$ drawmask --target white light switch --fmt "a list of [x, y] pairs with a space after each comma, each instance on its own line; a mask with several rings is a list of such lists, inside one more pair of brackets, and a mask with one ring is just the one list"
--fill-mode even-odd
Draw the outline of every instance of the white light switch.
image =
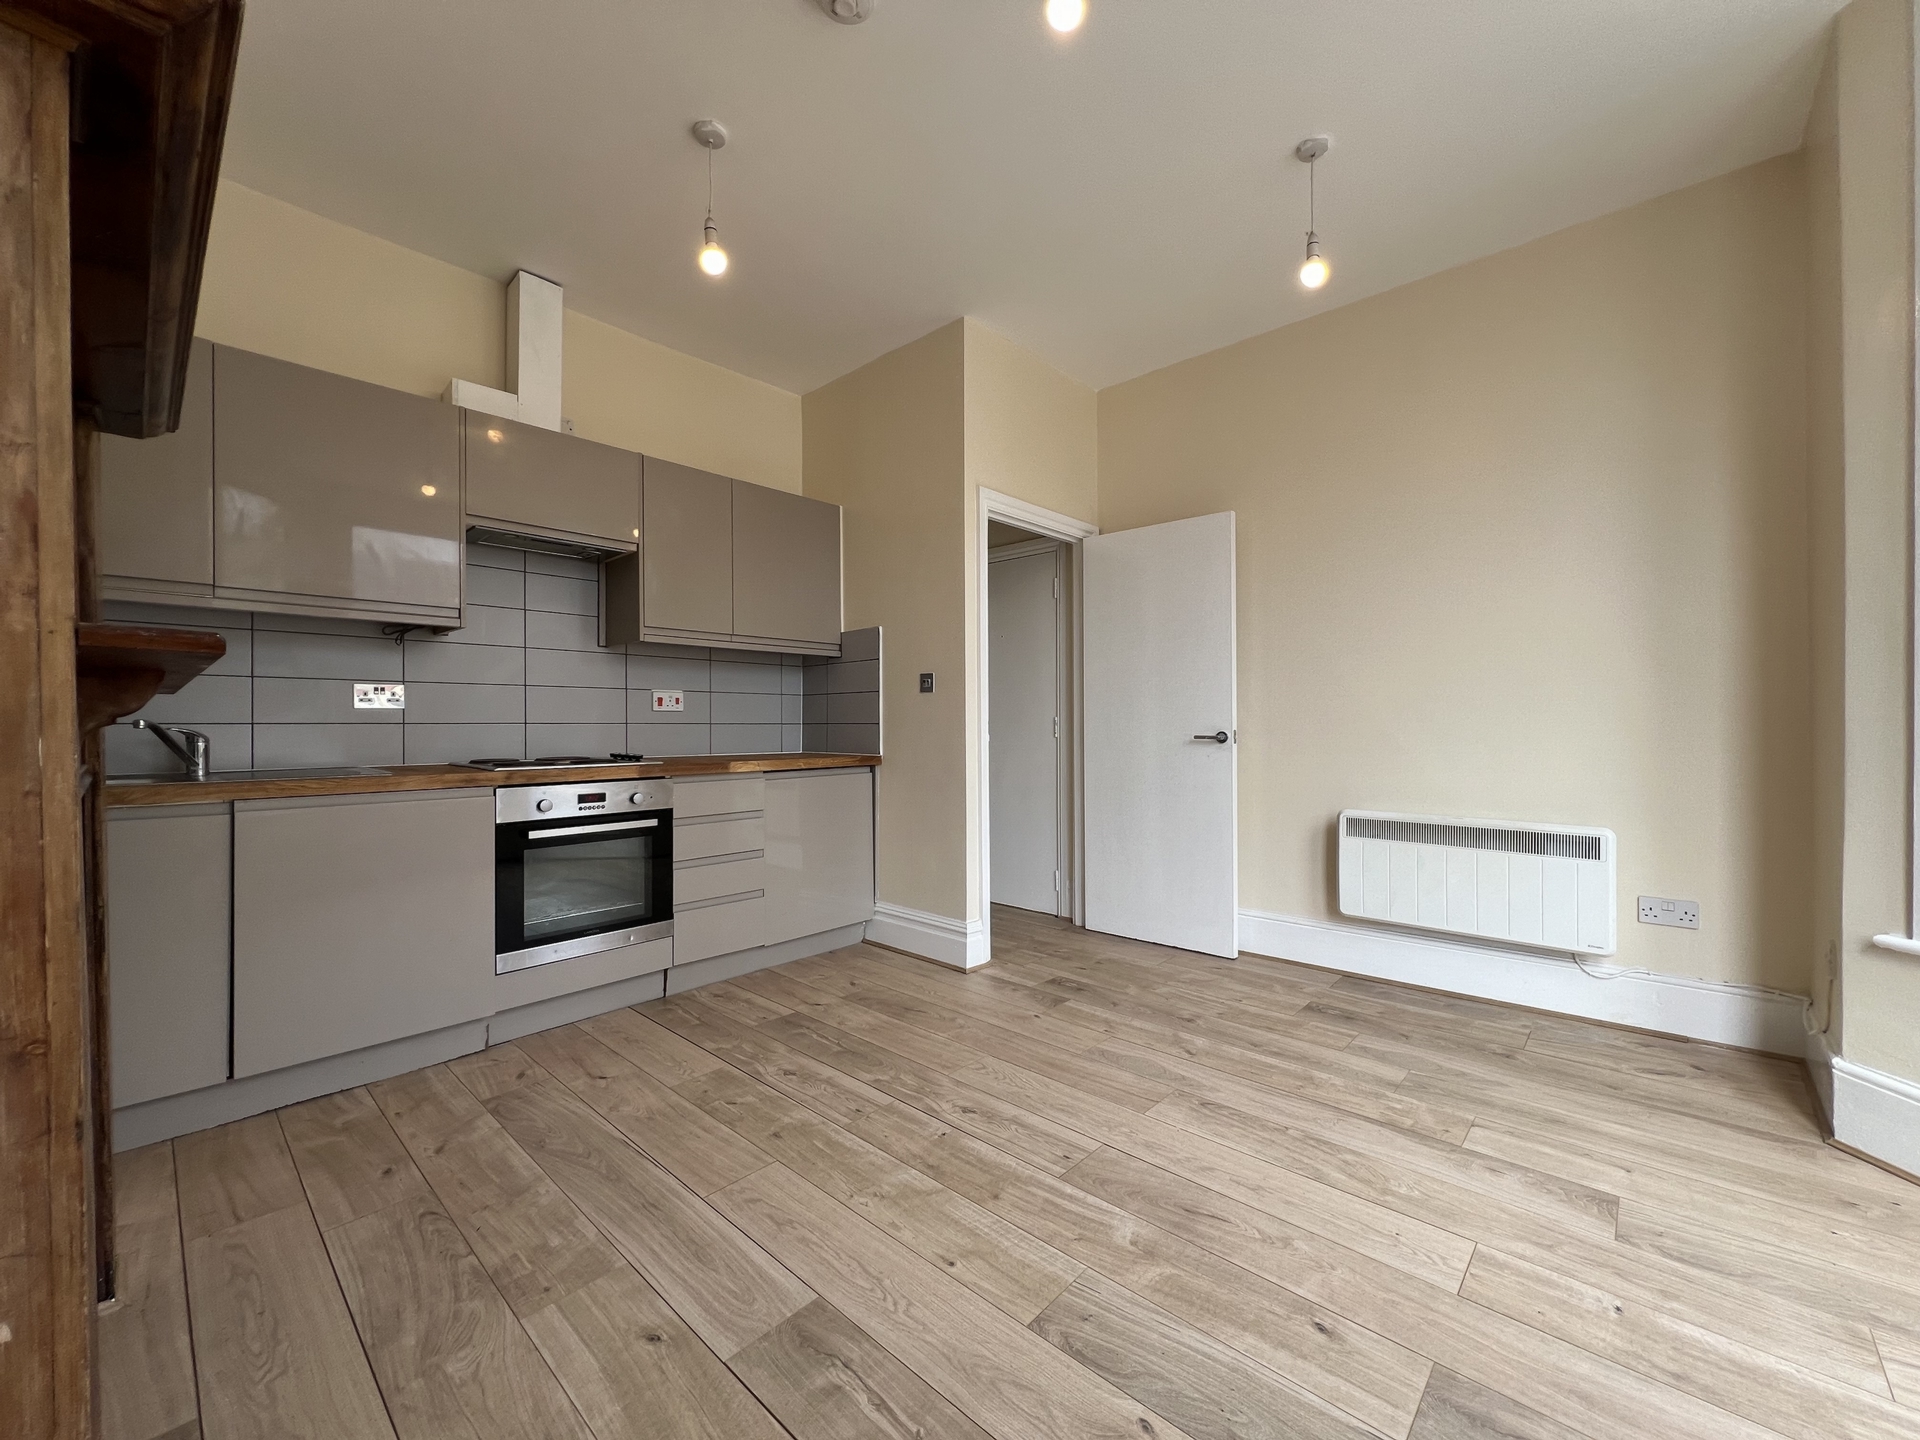
[[383, 682], [369, 683], [356, 682], [353, 686], [353, 707], [357, 710], [370, 709], [401, 710], [405, 708], [404, 684]]
[[684, 690], [661, 690], [657, 689], [652, 692], [652, 709], [656, 712], [683, 712], [685, 707]]

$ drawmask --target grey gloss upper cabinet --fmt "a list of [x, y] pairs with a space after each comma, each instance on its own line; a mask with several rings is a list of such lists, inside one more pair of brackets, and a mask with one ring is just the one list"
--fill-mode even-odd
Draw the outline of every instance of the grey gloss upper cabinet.
[[643, 466], [643, 621], [646, 631], [725, 639], [733, 634], [733, 481], [713, 474], [649, 457]]
[[784, 648], [810, 648], [837, 652], [841, 628], [841, 536], [839, 507], [811, 498], [735, 480], [733, 484], [732, 549], [732, 633], [736, 640]]
[[790, 652], [838, 653], [841, 618], [841, 543], [839, 506], [647, 457], [643, 463], [642, 547], [638, 561], [618, 560], [607, 565], [607, 644], [649, 639]]
[[462, 586], [459, 411], [441, 402], [218, 345], [214, 349], [214, 580], [218, 599], [261, 609], [457, 625], [460, 619]]
[[98, 441], [98, 514], [99, 560], [104, 592], [115, 597], [151, 600], [177, 596], [209, 596], [214, 584], [213, 345], [196, 339], [191, 346], [180, 426], [173, 434], [140, 440], [102, 434]]
[[579, 537], [610, 542], [618, 548], [633, 549], [639, 537], [641, 462], [637, 454], [563, 433], [471, 411], [465, 411], [466, 512], [470, 520], [563, 539]]

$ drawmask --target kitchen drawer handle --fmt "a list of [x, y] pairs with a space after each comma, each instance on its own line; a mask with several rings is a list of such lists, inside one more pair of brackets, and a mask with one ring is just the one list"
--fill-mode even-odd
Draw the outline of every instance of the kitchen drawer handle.
[[650, 818], [641, 821], [584, 826], [570, 826], [528, 831], [528, 839], [534, 839], [633, 830], [658, 826], [658, 819]]

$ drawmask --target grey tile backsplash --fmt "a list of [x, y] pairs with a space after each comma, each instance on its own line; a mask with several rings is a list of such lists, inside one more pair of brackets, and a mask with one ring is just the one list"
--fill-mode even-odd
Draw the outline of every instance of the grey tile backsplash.
[[809, 657], [803, 668], [802, 713], [803, 748], [809, 751], [863, 754], [881, 754], [881, 627], [871, 627], [842, 633], [842, 657], [835, 659]]
[[[211, 737], [214, 770], [331, 765], [383, 765], [461, 761], [485, 756], [602, 755], [615, 751], [668, 755], [831, 750], [879, 752], [878, 628], [845, 634], [843, 661], [686, 646], [642, 644], [608, 650], [597, 644], [598, 577], [590, 562], [470, 544], [468, 552], [466, 627], [443, 637], [416, 631], [398, 645], [374, 623], [129, 604], [108, 605], [108, 616], [219, 630], [228, 643], [223, 659], [174, 695], [156, 697], [137, 717], [202, 730]], [[107, 763], [110, 774], [169, 773], [179, 765], [155, 738], [123, 722], [106, 732]], [[353, 710], [353, 681], [405, 681], [405, 711]], [[654, 689], [683, 690], [683, 712], [653, 712]]]

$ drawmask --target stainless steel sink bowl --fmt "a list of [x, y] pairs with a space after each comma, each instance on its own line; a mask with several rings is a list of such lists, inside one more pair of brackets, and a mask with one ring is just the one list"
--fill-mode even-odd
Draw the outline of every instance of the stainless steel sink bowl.
[[299, 767], [293, 768], [214, 771], [203, 781], [196, 781], [182, 772], [109, 777], [107, 783], [115, 785], [176, 783], [195, 784], [228, 782], [239, 783], [263, 780], [287, 780], [378, 777], [391, 774], [391, 770], [371, 767]]

